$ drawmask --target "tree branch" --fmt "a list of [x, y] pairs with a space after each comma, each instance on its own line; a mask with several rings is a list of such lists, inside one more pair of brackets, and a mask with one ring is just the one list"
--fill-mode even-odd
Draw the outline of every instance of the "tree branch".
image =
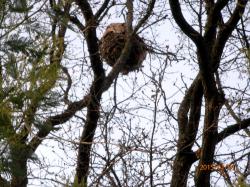
[[217, 4], [214, 4], [214, 2], [209, 2], [207, 3], [208, 19], [205, 27], [206, 29], [206, 31], [204, 35], [205, 40], [209, 43], [212, 43], [214, 41], [216, 33], [216, 29], [221, 16], [221, 10], [227, 5], [228, 1], [229, 0], [221, 0], [215, 3]]
[[243, 120], [239, 123], [237, 123], [233, 125], [231, 125], [226, 128], [218, 134], [218, 138], [217, 143], [218, 143], [226, 138], [231, 135], [232, 135], [240, 130], [246, 129], [246, 128], [250, 127], [250, 118]]
[[188, 113], [190, 109], [190, 105], [191, 95], [193, 94], [194, 88], [198, 81], [200, 80], [199, 75], [198, 75], [193, 82], [191, 86], [190, 86], [183, 99], [178, 110], [178, 122], [180, 134], [183, 134], [185, 131], [187, 127], [188, 121]]
[[[223, 50], [228, 39], [231, 35], [234, 29], [236, 28], [237, 24], [241, 18], [245, 10], [248, 0], [238, 0], [237, 5], [229, 20], [225, 23], [219, 32], [218, 35], [217, 39], [212, 52], [213, 55], [212, 58], [214, 70], [216, 70], [219, 65], [219, 64]], [[227, 0], [224, 0], [225, 1]]]
[[89, 94], [82, 99], [82, 100], [71, 103], [65, 111], [60, 114], [50, 117], [45, 121], [43, 125], [40, 125], [44, 128], [41, 128], [38, 132], [32, 139], [28, 145], [31, 149], [34, 152], [46, 136], [53, 130], [56, 125], [62, 124], [66, 122], [72, 117], [73, 117], [76, 112], [79, 111], [85, 107], [86, 107], [89, 101]]
[[82, 14], [83, 14], [86, 21], [89, 21], [94, 18], [93, 12], [91, 7], [87, 0], [75, 0], [76, 4], [78, 5], [81, 10]]
[[216, 88], [215, 84], [214, 83], [214, 79], [213, 75], [211, 71], [211, 61], [210, 55], [207, 44], [203, 37], [195, 30], [194, 30], [192, 26], [189, 25], [182, 14], [180, 4], [178, 0], [169, 0], [171, 9], [171, 11], [176, 22], [183, 32], [196, 44], [197, 50], [197, 54], [200, 72], [201, 77], [203, 84], [205, 97], [212, 97]]
[[144, 16], [139, 22], [135, 28], [134, 30], [135, 34], [144, 23], [145, 25], [145, 23], [152, 14], [152, 12], [154, 8], [156, 0], [150, 0], [150, 2], [148, 4], [147, 11], [146, 9], [146, 14]]
[[100, 17], [107, 7], [109, 3], [111, 0], [105, 0], [102, 5], [99, 9], [94, 16], [96, 20]]
[[197, 47], [200, 46], [202, 46], [202, 42], [203, 40], [201, 35], [190, 25], [189, 24], [185, 19], [182, 13], [180, 5], [179, 0], [169, 0], [171, 11], [176, 22], [183, 32], [195, 43]]

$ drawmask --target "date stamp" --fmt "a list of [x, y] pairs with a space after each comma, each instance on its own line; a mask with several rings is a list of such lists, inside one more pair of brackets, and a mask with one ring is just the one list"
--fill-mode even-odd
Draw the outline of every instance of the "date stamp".
[[201, 164], [200, 169], [201, 170], [210, 170], [214, 171], [219, 170], [226, 170], [224, 169], [229, 170], [235, 170], [235, 165], [233, 164], [219, 164], [213, 163], [215, 164]]
[[214, 163], [212, 164], [201, 164], [199, 167], [200, 170], [203, 171], [217, 171], [223, 175], [225, 175], [225, 171], [229, 170], [234, 171], [236, 171], [236, 166], [233, 164], [224, 164]]

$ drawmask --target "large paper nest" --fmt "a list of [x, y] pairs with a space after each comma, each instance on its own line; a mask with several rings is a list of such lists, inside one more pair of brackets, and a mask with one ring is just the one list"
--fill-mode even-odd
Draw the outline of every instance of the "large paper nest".
[[[126, 25], [123, 23], [113, 23], [108, 26], [100, 41], [99, 49], [100, 51], [101, 57], [105, 60], [107, 64], [113, 67], [117, 61], [121, 54], [126, 42]], [[127, 74], [132, 71], [138, 70], [142, 65], [142, 63], [145, 59], [147, 53], [145, 44], [141, 38], [137, 35], [136, 35], [132, 37], [132, 44], [131, 51], [127, 60], [122, 70], [122, 74]]]

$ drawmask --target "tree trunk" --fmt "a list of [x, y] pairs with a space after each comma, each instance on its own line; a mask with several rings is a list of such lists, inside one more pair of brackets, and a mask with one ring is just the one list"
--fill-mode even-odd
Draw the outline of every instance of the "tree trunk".
[[191, 167], [193, 163], [196, 159], [195, 153], [190, 151], [189, 153], [181, 153], [177, 155], [173, 164], [173, 172], [171, 184], [171, 187], [180, 187], [180, 186], [184, 187], [187, 185], [188, 175]]
[[[215, 95], [214, 96], [210, 98], [206, 98], [205, 115], [205, 121], [203, 135], [203, 140], [200, 161], [197, 170], [195, 178], [195, 183], [197, 187], [210, 187], [210, 173], [213, 171], [210, 169], [213, 162], [215, 149], [217, 141], [218, 135], [218, 121], [219, 115], [221, 108], [224, 103], [224, 96], [219, 94], [218, 92], [213, 94]], [[206, 168], [208, 169], [203, 169], [201, 168]]]
[[197, 159], [196, 154], [192, 151], [192, 147], [195, 141], [198, 129], [200, 118], [200, 114], [203, 94], [203, 90], [199, 73], [196, 78], [193, 82], [186, 94], [179, 108], [178, 115], [179, 137], [177, 147], [177, 154], [174, 162], [172, 179], [171, 183], [171, 187], [178, 187], [180, 186], [185, 187], [187, 184], [188, 176], [190, 169], [192, 165]]
[[23, 145], [15, 143], [15, 145], [11, 146], [10, 145], [11, 163], [11, 173], [12, 177], [11, 182], [11, 187], [26, 187], [28, 183], [27, 172], [27, 164], [28, 152]]

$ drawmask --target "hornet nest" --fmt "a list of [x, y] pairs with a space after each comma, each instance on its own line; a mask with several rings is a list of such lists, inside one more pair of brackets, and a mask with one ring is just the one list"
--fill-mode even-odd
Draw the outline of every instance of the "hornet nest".
[[[100, 51], [101, 57], [105, 60], [107, 64], [113, 67], [119, 58], [124, 47], [126, 42], [126, 24], [124, 23], [111, 23], [106, 29], [100, 41], [99, 49]], [[127, 74], [132, 71], [137, 70], [141, 67], [143, 61], [145, 60], [147, 52], [145, 43], [143, 41], [137, 34], [135, 34], [132, 39], [132, 45], [130, 54], [122, 70], [122, 73], [126, 75]]]

